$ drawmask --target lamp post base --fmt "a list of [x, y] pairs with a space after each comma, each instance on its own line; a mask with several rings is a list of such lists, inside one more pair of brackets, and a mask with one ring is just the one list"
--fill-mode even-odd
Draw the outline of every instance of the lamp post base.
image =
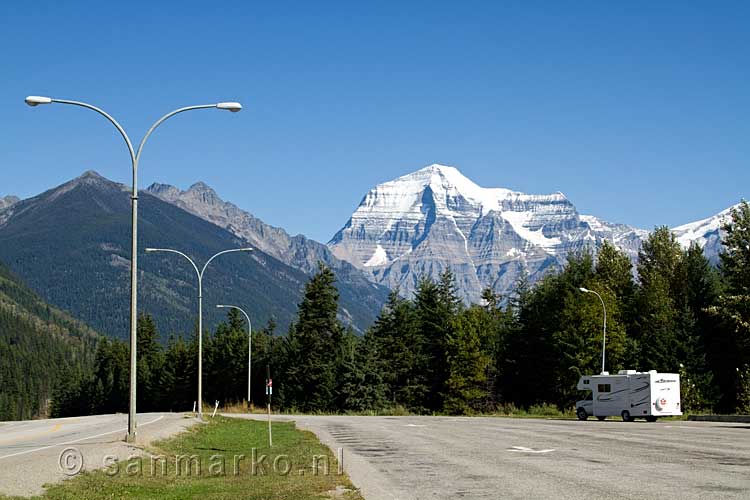
[[125, 438], [125, 442], [130, 443], [135, 443], [136, 441], [136, 433], [134, 432], [132, 433], [127, 433]]

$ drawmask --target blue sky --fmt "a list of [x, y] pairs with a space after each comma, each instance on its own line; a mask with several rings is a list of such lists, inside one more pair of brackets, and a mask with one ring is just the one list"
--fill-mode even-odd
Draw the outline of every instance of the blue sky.
[[160, 181], [184, 188], [201, 179], [223, 196], [272, 224], [325, 242], [339, 229], [371, 186], [436, 162], [453, 165], [480, 185], [539, 193], [563, 191], [581, 212], [646, 228], [659, 224], [677, 225], [713, 214], [750, 195], [750, 10], [748, 2], [532, 2], [158, 2], [5, 2], [0, 7], [0, 194], [34, 195], [92, 168], [117, 182], [130, 182], [128, 157], [114, 129], [92, 112], [65, 106], [26, 107], [22, 100], [28, 93], [83, 100], [101, 106], [120, 120], [136, 142], [154, 120], [174, 107], [225, 100], [240, 100], [246, 108], [239, 115], [210, 110], [184, 114], [162, 126], [147, 145], [141, 162], [140, 185]]

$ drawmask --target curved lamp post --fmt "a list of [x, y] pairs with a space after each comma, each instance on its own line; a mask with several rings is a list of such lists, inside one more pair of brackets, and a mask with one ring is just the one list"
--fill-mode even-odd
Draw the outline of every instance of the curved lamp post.
[[224, 304], [215, 306], [218, 308], [226, 308], [235, 309], [241, 312], [245, 317], [248, 323], [248, 336], [249, 340], [248, 349], [248, 385], [247, 389], [248, 395], [247, 397], [248, 405], [252, 405], [251, 382], [252, 356], [252, 328], [250, 319], [247, 313], [241, 308], [237, 306], [231, 305], [222, 305]]
[[226, 253], [239, 252], [247, 252], [252, 251], [252, 248], [242, 248], [225, 250], [217, 253], [208, 259], [201, 270], [189, 256], [177, 250], [161, 248], [146, 248], [146, 252], [150, 253], [155, 252], [165, 252], [177, 254], [188, 260], [196, 272], [198, 279], [198, 338], [199, 342], [198, 351], [198, 397], [197, 404], [199, 417], [202, 417], [202, 288], [203, 276], [209, 264], [217, 257]]
[[601, 302], [603, 310], [603, 332], [602, 355], [602, 367], [601, 369], [602, 375], [605, 371], [605, 360], [606, 338], [606, 329], [607, 319], [606, 308], [603, 300], [600, 294], [592, 290], [581, 287], [580, 286], [579, 290], [584, 293], [588, 293], [593, 294], [597, 296]]
[[138, 166], [143, 147], [151, 134], [159, 125], [172, 116], [186, 111], [213, 108], [237, 112], [242, 109], [241, 104], [236, 102], [223, 102], [215, 104], [189, 106], [177, 109], [163, 116], [154, 123], [142, 139], [137, 150], [134, 150], [131, 140], [123, 128], [114, 118], [98, 107], [83, 102], [39, 96], [27, 96], [24, 101], [30, 106], [34, 107], [44, 104], [56, 103], [74, 105], [92, 110], [103, 116], [113, 124], [125, 141], [130, 156], [132, 168], [132, 234], [131, 257], [131, 298], [130, 331], [130, 387], [127, 442], [134, 442], [136, 437], [136, 395], [137, 373], [136, 369], [137, 353], [137, 239], [138, 190], [137, 181], [137, 174]]

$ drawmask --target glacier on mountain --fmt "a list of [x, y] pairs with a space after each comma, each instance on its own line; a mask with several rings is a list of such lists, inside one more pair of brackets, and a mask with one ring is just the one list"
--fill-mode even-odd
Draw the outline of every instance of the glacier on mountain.
[[[480, 187], [454, 167], [433, 164], [414, 172], [376, 186], [368, 192], [350, 218], [328, 243], [334, 254], [369, 273], [373, 280], [408, 295], [415, 290], [421, 276], [435, 278], [448, 267], [455, 273], [460, 294], [468, 301], [478, 302], [483, 288], [490, 287], [500, 294], [508, 294], [525, 272], [533, 283], [551, 269], [559, 269], [571, 253], [586, 250], [596, 252], [606, 239], [613, 243], [635, 261], [643, 238], [648, 235], [648, 231], [621, 224], [608, 223], [593, 216], [579, 214], [573, 204], [560, 192], [543, 195], [526, 194], [508, 189]], [[682, 245], [705, 237], [709, 256], [714, 242], [705, 230], [715, 230], [718, 241], [718, 222], [713, 218], [674, 229]]]

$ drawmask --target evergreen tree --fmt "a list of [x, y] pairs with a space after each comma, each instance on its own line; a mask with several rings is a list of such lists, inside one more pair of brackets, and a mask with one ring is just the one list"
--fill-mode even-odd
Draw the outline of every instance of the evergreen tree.
[[721, 391], [714, 383], [714, 375], [716, 368], [721, 369], [722, 361], [713, 348], [716, 339], [721, 333], [708, 311], [717, 301], [721, 292], [721, 286], [719, 274], [704, 255], [703, 250], [694, 242], [688, 249], [684, 257], [686, 280], [686, 306], [695, 332], [689, 337], [691, 344], [688, 351], [692, 355], [685, 361], [683, 369], [689, 379], [689, 402], [693, 409], [706, 409], [712, 407], [719, 399], [715, 396]]
[[233, 402], [244, 401], [247, 397], [248, 343], [248, 328], [245, 319], [237, 309], [229, 309], [227, 316], [227, 321], [219, 324], [208, 345], [207, 360], [207, 398], [210, 401], [216, 400], [225, 405]]
[[672, 232], [667, 227], [663, 226], [656, 229], [644, 242], [639, 255], [638, 272], [640, 283], [636, 303], [638, 312], [635, 328], [639, 345], [638, 362], [640, 369], [645, 370], [655, 369], [662, 372], [676, 371], [680, 363], [686, 360], [690, 344], [686, 331], [693, 326], [684, 324], [685, 314], [686, 280], [683, 263], [683, 253]]
[[171, 336], [168, 343], [165, 354], [164, 368], [162, 372], [162, 383], [164, 397], [161, 409], [173, 411], [188, 411], [192, 409], [197, 391], [197, 347], [194, 349], [180, 337]]
[[708, 310], [710, 316], [715, 322], [716, 328], [707, 348], [717, 385], [723, 389], [719, 407], [724, 411], [733, 411], [739, 408], [742, 404], [738, 396], [741, 392], [730, 388], [741, 386], [740, 376], [750, 362], [750, 206], [744, 200], [739, 207], [731, 209], [731, 218], [722, 226], [724, 251], [720, 256], [721, 262], [720, 270], [726, 284], [726, 290]]
[[319, 270], [305, 286], [303, 299], [298, 308], [298, 319], [287, 336], [284, 375], [286, 384], [284, 400], [287, 405], [305, 411], [329, 411], [334, 409], [337, 367], [344, 330], [337, 318], [339, 294], [335, 286], [335, 277], [330, 268], [320, 262]]
[[138, 319], [137, 328], [137, 407], [139, 411], [154, 411], [159, 408], [163, 399], [161, 374], [164, 362], [163, 352], [159, 343], [159, 335], [153, 318], [149, 315], [143, 315]]
[[416, 368], [425, 374], [427, 389], [423, 403], [425, 409], [429, 411], [440, 411], [443, 407], [443, 397], [446, 391], [446, 384], [449, 374], [446, 359], [448, 337], [452, 333], [455, 316], [459, 309], [460, 303], [455, 290], [455, 278], [449, 268], [441, 276], [440, 281], [436, 283], [428, 279], [422, 279], [418, 285], [414, 300], [419, 339], [417, 344], [423, 346], [423, 350], [420, 354]]
[[339, 364], [339, 372], [338, 379], [340, 383], [337, 391], [338, 399], [337, 406], [338, 410], [359, 411], [382, 408], [385, 403], [384, 384], [376, 366], [374, 353], [371, 342], [371, 336], [366, 336], [362, 339], [358, 338], [350, 328], [345, 334], [341, 348], [341, 360]]
[[636, 313], [636, 305], [635, 300], [636, 290], [630, 258], [606, 239], [598, 253], [595, 269], [595, 280], [614, 294], [613, 298], [616, 302], [621, 315], [620, 319], [626, 330], [623, 363], [628, 367], [639, 366], [639, 349], [637, 340], [638, 334], [633, 331]]
[[[275, 337], [276, 323], [274, 319], [270, 318], [265, 326], [259, 330], [253, 332], [252, 355], [252, 402], [255, 404], [262, 404], [265, 400], [265, 388], [264, 383], [266, 375], [266, 368], [269, 367], [275, 371], [280, 361], [279, 343]], [[280, 383], [274, 383], [274, 396], [277, 403], [284, 400], [279, 396], [283, 395], [284, 386]], [[275, 377], [278, 382], [282, 382], [283, 378]]]
[[724, 234], [722, 241], [724, 250], [720, 255], [721, 271], [727, 283], [729, 293], [735, 295], [750, 295], [750, 204], [743, 200], [738, 207], [733, 207], [730, 212], [730, 219], [722, 227]]
[[471, 308], [456, 316], [454, 320], [453, 329], [449, 332], [446, 344], [446, 357], [448, 372], [448, 378], [445, 384], [444, 401], [444, 411], [453, 414], [469, 414], [482, 409], [487, 396], [485, 383], [487, 379], [487, 369], [490, 363], [490, 358], [482, 348], [486, 343], [485, 338], [486, 334], [487, 318], [481, 308]]
[[484, 395], [484, 401], [481, 407], [486, 411], [492, 411], [503, 398], [501, 381], [503, 368], [507, 354], [507, 345], [509, 334], [515, 325], [513, 310], [509, 303], [504, 311], [501, 304], [501, 297], [494, 293], [495, 292], [489, 287], [483, 290], [482, 299], [484, 303], [482, 307], [472, 306], [474, 313], [482, 316], [479, 320], [485, 333], [479, 338], [482, 342], [481, 351], [490, 358], [485, 370]]
[[424, 346], [424, 340], [419, 331], [414, 303], [399, 296], [398, 289], [389, 294], [388, 300], [375, 323], [367, 334], [368, 346], [374, 357], [375, 370], [383, 381], [384, 385], [385, 397], [391, 405], [402, 405], [414, 411], [424, 410], [424, 403], [428, 390], [427, 379], [423, 368], [428, 362]]
[[632, 264], [628, 256], [609, 241], [605, 240], [597, 255], [597, 260], [595, 268], [596, 280], [612, 291], [623, 304], [629, 304], [635, 291], [635, 285], [633, 279], [632, 268]]

